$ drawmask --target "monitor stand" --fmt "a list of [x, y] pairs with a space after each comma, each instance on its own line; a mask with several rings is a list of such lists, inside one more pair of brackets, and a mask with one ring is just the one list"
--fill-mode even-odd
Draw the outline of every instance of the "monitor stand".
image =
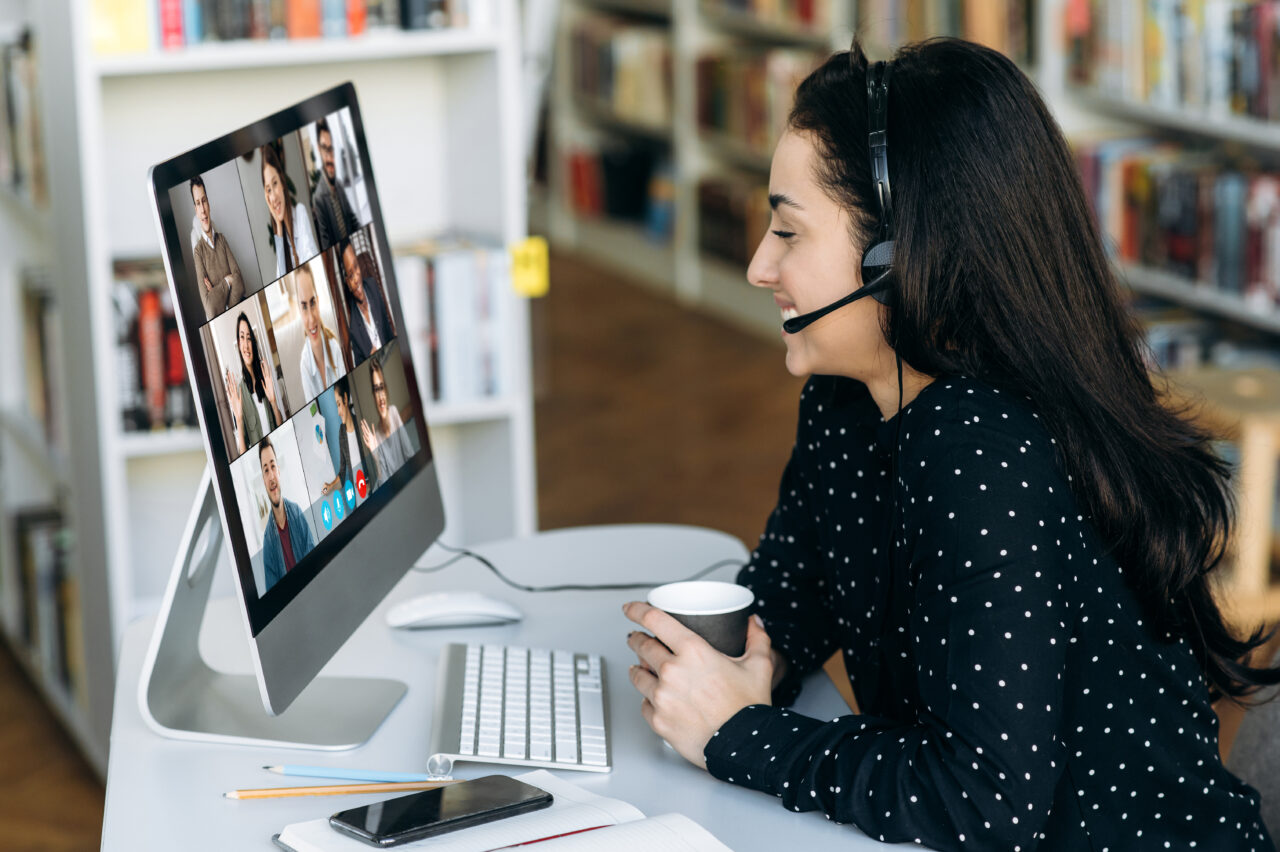
[[274, 747], [332, 750], [351, 749], [367, 741], [408, 689], [403, 682], [388, 679], [317, 677], [283, 714], [268, 716], [254, 674], [227, 674], [210, 668], [200, 654], [198, 638], [223, 540], [210, 471], [206, 466], [185, 530], [141, 674], [138, 697], [142, 718], [153, 731], [170, 738]]

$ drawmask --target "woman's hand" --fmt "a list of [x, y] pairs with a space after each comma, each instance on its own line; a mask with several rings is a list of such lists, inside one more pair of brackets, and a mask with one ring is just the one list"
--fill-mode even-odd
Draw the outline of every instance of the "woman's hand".
[[372, 431], [367, 421], [362, 418], [360, 423], [361, 437], [364, 444], [371, 452], [375, 450], [376, 444]]
[[630, 669], [630, 680], [644, 698], [640, 711], [652, 729], [691, 763], [706, 769], [703, 751], [711, 736], [744, 706], [770, 703], [773, 668], [770, 640], [757, 616], [749, 620], [746, 649], [742, 657], [730, 658], [713, 649], [705, 640], [664, 612], [640, 601], [624, 605], [625, 615], [652, 633], [635, 632], [629, 635], [628, 644], [641, 661]]
[[268, 363], [265, 359], [260, 359], [260, 366], [264, 394], [267, 398], [273, 410], [277, 424], [282, 422], [279, 409], [276, 403], [276, 397], [274, 383], [274, 378]]
[[240, 415], [243, 402], [238, 383], [233, 377], [229, 369], [226, 369], [224, 379], [228, 399], [233, 411]]

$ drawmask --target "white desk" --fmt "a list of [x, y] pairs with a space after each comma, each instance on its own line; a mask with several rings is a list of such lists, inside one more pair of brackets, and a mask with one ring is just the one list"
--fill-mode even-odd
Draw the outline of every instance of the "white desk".
[[[635, 657], [624, 642], [631, 625], [620, 612], [622, 602], [643, 597], [643, 592], [573, 592], [530, 594], [510, 589], [474, 560], [464, 560], [437, 573], [410, 572], [325, 669], [326, 674], [396, 677], [409, 683], [409, 692], [367, 744], [346, 752], [315, 752], [187, 743], [158, 737], [143, 724], [137, 704], [137, 685], [154, 619], [145, 619], [128, 626], [121, 651], [112, 726], [102, 850], [274, 850], [269, 838], [288, 823], [322, 816], [386, 796], [357, 796], [235, 801], [221, 795], [234, 788], [301, 785], [309, 782], [265, 773], [263, 765], [297, 763], [422, 772], [429, 753], [430, 717], [439, 651], [449, 641], [479, 641], [599, 652], [605, 657], [614, 767], [608, 775], [561, 770], [556, 775], [602, 794], [628, 801], [649, 815], [678, 811], [696, 820], [737, 852], [761, 849], [841, 849], [853, 852], [899, 848], [872, 841], [850, 826], [835, 826], [818, 813], [789, 813], [775, 798], [718, 781], [663, 746], [644, 721], [626, 670]], [[513, 580], [531, 585], [679, 580], [719, 560], [747, 556], [741, 543], [726, 534], [679, 526], [617, 526], [558, 531], [475, 547]], [[397, 600], [428, 590], [472, 588], [511, 601], [527, 614], [524, 622], [511, 626], [404, 632], [385, 627], [384, 611]], [[210, 664], [225, 671], [250, 672], [247, 644], [232, 599], [211, 601], [201, 638], [202, 650]], [[810, 680], [797, 709], [819, 717], [833, 717], [848, 710], [821, 672]], [[514, 774], [528, 770], [475, 763], [456, 763], [454, 777], [468, 778], [498, 772]], [[435, 549], [420, 564], [437, 564], [446, 558]], [[731, 580], [737, 568], [723, 568], [712, 577]]]

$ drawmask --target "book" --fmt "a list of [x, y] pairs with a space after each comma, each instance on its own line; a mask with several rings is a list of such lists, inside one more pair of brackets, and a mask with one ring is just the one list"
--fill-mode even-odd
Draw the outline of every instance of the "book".
[[[537, 841], [540, 852], [576, 852], [580, 850], [608, 849], [612, 852], [729, 852], [729, 848], [693, 820], [676, 813], [649, 818], [629, 803], [599, 795], [560, 779], [543, 769], [516, 776], [520, 780], [553, 794], [552, 807], [396, 847], [408, 850], [440, 850], [444, 852], [482, 852]], [[326, 817], [286, 826], [274, 839], [278, 846], [296, 852], [364, 852], [370, 847], [331, 828]]]

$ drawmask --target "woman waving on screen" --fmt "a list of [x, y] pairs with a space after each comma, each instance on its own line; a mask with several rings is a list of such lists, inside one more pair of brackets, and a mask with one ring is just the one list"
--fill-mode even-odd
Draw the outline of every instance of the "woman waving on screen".
[[[749, 266], [748, 280], [773, 296], [783, 320], [787, 370], [810, 377], [801, 397], [796, 441], [765, 531], [738, 581], [754, 589], [758, 616], [741, 659], [720, 655], [661, 611], [631, 602], [626, 614], [644, 628], [628, 638], [639, 659], [630, 672], [649, 724], [687, 758], [721, 779], [776, 795], [789, 810], [817, 810], [887, 842], [916, 842], [937, 850], [1272, 850], [1255, 792], [1221, 766], [1213, 699], [1237, 697], [1279, 679], [1277, 671], [1237, 663], [1262, 637], [1233, 634], [1214, 601], [1210, 584], [1230, 533], [1229, 471], [1198, 426], [1166, 404], [1144, 361], [1140, 332], [1126, 311], [1064, 137], [1030, 80], [999, 52], [955, 39], [937, 39], [903, 47], [889, 63], [869, 64], [860, 47], [833, 56], [801, 83], [768, 177], [772, 220]], [[840, 650], [862, 714], [820, 721], [786, 709], [801, 681]]]

